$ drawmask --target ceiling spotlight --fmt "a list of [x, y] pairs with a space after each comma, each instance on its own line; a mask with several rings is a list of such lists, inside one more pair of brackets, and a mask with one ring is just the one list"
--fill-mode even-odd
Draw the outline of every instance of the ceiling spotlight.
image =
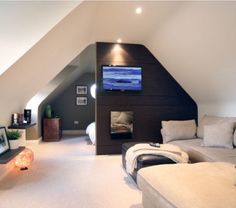
[[120, 39], [121, 38], [117, 39], [117, 43], [121, 43], [123, 41]]
[[135, 12], [136, 10], [136, 14], [141, 14], [142, 13], [142, 9], [143, 8], [140, 7], [136, 8]]

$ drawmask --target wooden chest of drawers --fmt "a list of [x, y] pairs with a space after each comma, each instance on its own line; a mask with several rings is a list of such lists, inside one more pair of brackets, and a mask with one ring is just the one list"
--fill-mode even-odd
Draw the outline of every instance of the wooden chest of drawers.
[[48, 119], [43, 119], [43, 141], [48, 141], [46, 142], [53, 141], [59, 141], [61, 138], [62, 133], [61, 128], [61, 119], [59, 118], [52, 118]]

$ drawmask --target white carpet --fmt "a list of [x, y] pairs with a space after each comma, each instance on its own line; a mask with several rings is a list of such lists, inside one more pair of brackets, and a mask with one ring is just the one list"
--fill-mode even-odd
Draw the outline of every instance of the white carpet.
[[121, 155], [117, 155], [95, 156], [95, 146], [86, 143], [85, 137], [73, 137], [65, 138], [61, 142], [45, 143], [30, 147], [34, 152], [35, 156], [35, 160], [32, 166], [26, 171], [21, 171], [15, 170], [0, 182], [0, 208], [141, 208], [141, 193], [137, 188], [134, 182], [126, 174], [121, 165]]

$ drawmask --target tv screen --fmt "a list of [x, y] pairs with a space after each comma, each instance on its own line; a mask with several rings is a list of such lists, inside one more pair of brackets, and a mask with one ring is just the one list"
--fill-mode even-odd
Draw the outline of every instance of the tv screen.
[[117, 90], [124, 91], [128, 90], [133, 91], [138, 91], [142, 90], [142, 68], [137, 66], [102, 66], [102, 71], [103, 89], [106, 90]]

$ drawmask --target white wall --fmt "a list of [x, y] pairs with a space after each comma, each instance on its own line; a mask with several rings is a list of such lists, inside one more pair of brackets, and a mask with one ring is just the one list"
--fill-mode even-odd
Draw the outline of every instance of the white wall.
[[236, 84], [235, 80], [236, 74], [236, 26], [235, 22], [236, 18], [236, 2], [189, 2], [184, 4], [170, 16], [160, 25], [156, 29], [155, 33], [150, 35], [150, 38], [146, 41], [146, 45], [159, 60], [193, 98], [197, 103], [199, 107], [199, 114], [200, 118], [204, 114], [209, 114], [231, 116], [236, 116], [236, 94], [234, 91], [236, 88]]
[[42, 119], [41, 115], [43, 110], [42, 108], [42, 104], [48, 100], [52, 99], [53, 96], [55, 96], [69, 84], [71, 79], [73, 80], [75, 75], [76, 76], [77, 76], [76, 67], [71, 66], [67, 66], [53, 79], [42, 89], [34, 96], [30, 99], [26, 106], [26, 109], [31, 109], [31, 117], [32, 115], [31, 122], [36, 124], [34, 127], [30, 129], [29, 134], [27, 139], [34, 140], [32, 139], [37, 139], [41, 137], [41, 123]]
[[230, 117], [236, 117], [236, 110], [235, 112], [236, 106], [236, 102], [226, 102], [222, 101], [222, 102], [205, 103], [200, 103], [198, 106], [199, 114], [199, 118], [202, 118], [204, 114], [213, 115], [223, 116]]

